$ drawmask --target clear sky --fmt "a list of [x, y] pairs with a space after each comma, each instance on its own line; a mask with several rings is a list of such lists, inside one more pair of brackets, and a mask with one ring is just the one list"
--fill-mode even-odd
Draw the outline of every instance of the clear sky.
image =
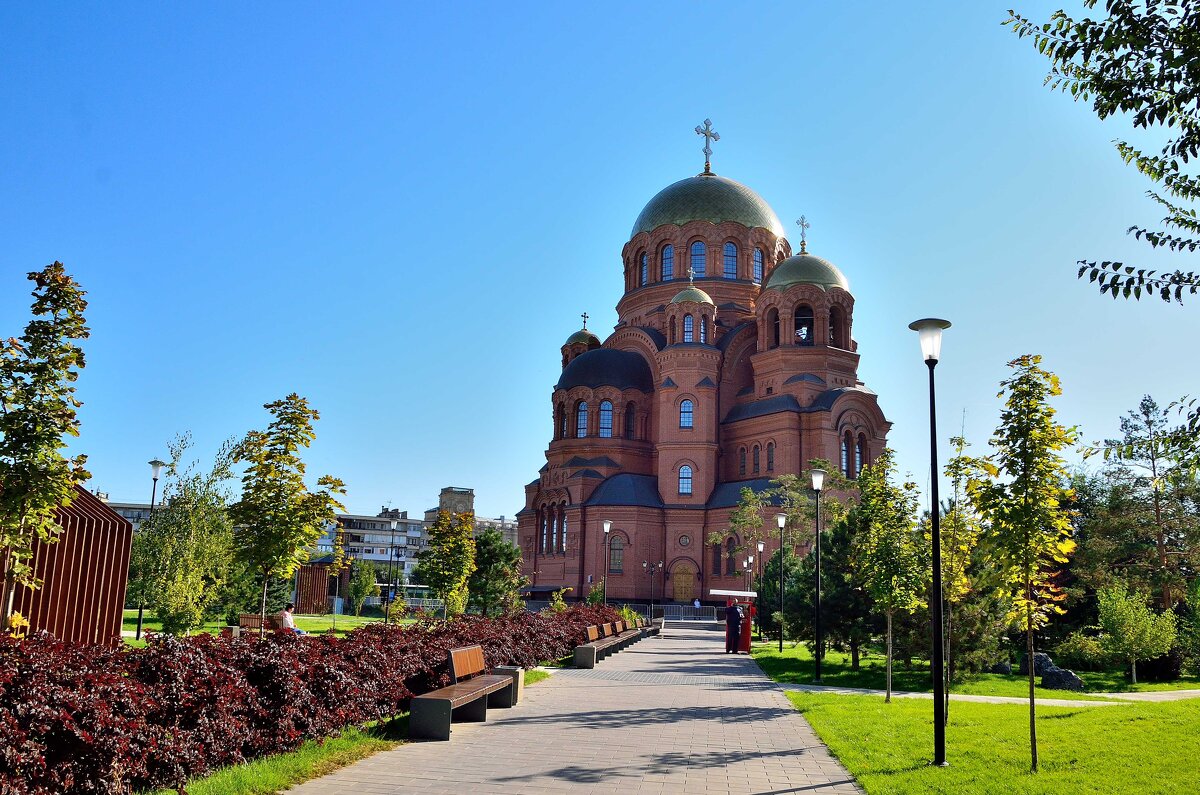
[[[444, 485], [474, 487], [480, 514], [513, 516], [551, 438], [551, 391], [560, 369], [559, 347], [587, 310], [602, 338], [612, 328], [622, 285], [620, 251], [641, 208], [658, 190], [704, 166], [694, 126], [709, 116], [720, 133], [712, 168], [759, 191], [789, 227], [802, 212], [811, 221], [810, 250], [840, 266], [852, 285], [862, 378], [879, 396], [901, 464], [924, 485], [928, 463], [926, 375], [909, 321], [931, 315], [951, 319], [938, 372], [942, 436], [964, 429], [980, 452], [998, 417], [997, 387], [1011, 358], [1034, 351], [1064, 380], [1059, 416], [1092, 440], [1116, 433], [1117, 418], [1148, 392], [1164, 403], [1200, 388], [1196, 374], [1200, 305], [1116, 304], [1075, 280], [1075, 259], [1122, 259], [1171, 268], [1197, 264], [1148, 251], [1125, 235], [1127, 226], [1158, 219], [1142, 178], [1120, 162], [1110, 142], [1129, 130], [1122, 120], [1099, 123], [1088, 108], [1042, 87], [1045, 60], [1000, 24], [1013, 1], [917, 4], [431, 3], [14, 4], [0, 5], [0, 335], [18, 335], [28, 319], [28, 272], [61, 259], [90, 293], [88, 365], [80, 380], [82, 437], [71, 449], [89, 454], [90, 486], [123, 501], [149, 499], [149, 461], [179, 432], [192, 431], [199, 456], [209, 457], [223, 439], [267, 424], [262, 404], [297, 390], [321, 411], [308, 472], [343, 477], [351, 511], [426, 510]], [[1022, 8], [1039, 19], [1060, 5], [1030, 1]]]

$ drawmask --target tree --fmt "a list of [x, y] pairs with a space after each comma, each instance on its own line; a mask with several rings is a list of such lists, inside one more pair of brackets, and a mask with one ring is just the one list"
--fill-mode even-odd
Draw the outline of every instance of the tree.
[[375, 565], [368, 561], [358, 560], [351, 563], [351, 575], [347, 590], [347, 595], [353, 607], [356, 616], [360, 616], [364, 602], [369, 597], [378, 597], [381, 592], [378, 583], [378, 577], [379, 573]]
[[1009, 619], [1020, 622], [1025, 632], [1029, 675], [1031, 771], [1038, 770], [1035, 715], [1034, 630], [1044, 625], [1052, 615], [1062, 613], [1063, 594], [1055, 578], [1057, 564], [1066, 563], [1074, 547], [1068, 512], [1062, 504], [1071, 496], [1066, 486], [1066, 465], [1059, 452], [1075, 443], [1075, 432], [1057, 423], [1049, 399], [1062, 394], [1058, 377], [1040, 367], [1041, 356], [1025, 355], [1009, 363], [1015, 374], [1001, 383], [1005, 403], [998, 426], [989, 443], [993, 451], [989, 456], [971, 461], [972, 474], [966, 487], [989, 531], [996, 567], [1003, 575], [1010, 606]]
[[194, 463], [182, 469], [180, 460], [191, 446], [190, 436], [184, 434], [169, 444], [170, 458], [161, 506], [141, 528], [135, 540], [137, 565], [146, 599], [167, 633], [182, 633], [202, 625], [230, 576], [233, 547], [233, 527], [228, 512], [229, 494], [227, 483], [232, 476], [233, 442], [227, 442], [218, 450], [212, 469], [207, 472], [197, 471]]
[[327, 525], [335, 523], [337, 510], [344, 508], [335, 495], [345, 495], [345, 485], [340, 479], [326, 475], [317, 479], [317, 490], [310, 491], [303, 480], [307, 469], [299, 456], [299, 448], [308, 448], [316, 435], [312, 426], [320, 414], [310, 407], [306, 399], [293, 392], [285, 398], [263, 405], [274, 418], [266, 431], [251, 430], [236, 450], [236, 461], [246, 463], [241, 499], [232, 507], [231, 514], [236, 524], [234, 540], [238, 555], [262, 578], [260, 612], [265, 627], [268, 586], [272, 578], [289, 578], [307, 558]]
[[859, 499], [857, 510], [859, 529], [855, 536], [854, 565], [877, 609], [887, 617], [887, 680], [885, 702], [890, 702], [893, 664], [892, 632], [894, 615], [898, 611], [910, 612], [924, 604], [923, 596], [928, 586], [926, 571], [929, 564], [916, 525], [918, 507], [917, 486], [910, 482], [897, 486], [893, 451], [887, 448], [877, 460], [864, 468], [858, 477]]
[[1129, 663], [1131, 667], [1132, 683], [1137, 684], [1136, 661], [1150, 659], [1166, 653], [1171, 649], [1176, 637], [1175, 615], [1169, 611], [1156, 615], [1147, 606], [1145, 600], [1141, 595], [1127, 592], [1123, 587], [1101, 589], [1098, 593], [1100, 627], [1102, 631], [1100, 642], [1105, 652]]
[[476, 544], [473, 536], [474, 514], [470, 512], [456, 513], [440, 510], [434, 523], [428, 530], [428, 547], [420, 553], [419, 560], [423, 579], [433, 594], [444, 602], [447, 618], [456, 617], [465, 611], [468, 599], [468, 581], [476, 566], [475, 560]]
[[0, 627], [9, 626], [17, 584], [36, 589], [41, 585], [31, 565], [34, 542], [53, 543], [61, 531], [55, 513], [73, 500], [75, 486], [91, 477], [84, 467], [86, 456], [64, 457], [60, 451], [66, 446], [65, 437], [78, 437], [80, 424], [75, 411], [82, 405], [75, 395], [74, 383], [86, 362], [78, 342], [90, 336], [83, 314], [87, 306], [86, 294], [58, 261], [27, 276], [34, 284], [31, 320], [21, 337], [4, 339], [0, 352], [0, 485], [0, 550], [4, 559], [4, 582], [0, 600]]
[[[779, 595], [781, 556], [777, 549], [765, 562], [758, 588], [759, 621], [760, 631], [764, 635], [778, 638], [785, 628], [780, 625], [781, 614], [777, 611], [781, 600]], [[784, 551], [786, 553], [783, 559], [785, 590], [785, 597], [788, 584], [795, 581], [796, 573], [800, 565], [800, 559], [789, 545]], [[786, 628], [800, 630], [804, 628], [790, 622]]]
[[[1106, 19], [1074, 19], [1059, 9], [1047, 23], [1040, 25], [1010, 10], [1006, 23], [1018, 37], [1030, 37], [1038, 51], [1051, 61], [1046, 83], [1054, 89], [1070, 93], [1075, 100], [1090, 101], [1098, 119], [1130, 113], [1135, 129], [1162, 128], [1166, 140], [1158, 154], [1148, 154], [1123, 139], [1115, 143], [1123, 162], [1132, 164], [1156, 186], [1146, 193], [1166, 212], [1160, 231], [1134, 225], [1128, 231], [1154, 248], [1193, 253], [1200, 247], [1200, 217], [1193, 205], [1200, 197], [1200, 177], [1184, 169], [1200, 155], [1200, 36], [1200, 3], [1196, 0], [1106, 0]], [[1159, 272], [1112, 261], [1096, 262], [1080, 260], [1078, 276], [1099, 284], [1101, 293], [1139, 299], [1143, 292], [1182, 303], [1183, 294], [1195, 295], [1200, 289], [1200, 274], [1191, 271]], [[1097, 0], [1084, 0], [1084, 7], [1094, 9]]]
[[475, 537], [475, 567], [468, 580], [469, 602], [471, 606], [477, 608], [483, 616], [491, 616], [493, 608], [498, 608], [502, 614], [514, 610], [519, 601], [521, 588], [527, 584], [527, 580], [521, 574], [521, 553], [518, 547], [506, 541], [499, 530], [489, 528]]

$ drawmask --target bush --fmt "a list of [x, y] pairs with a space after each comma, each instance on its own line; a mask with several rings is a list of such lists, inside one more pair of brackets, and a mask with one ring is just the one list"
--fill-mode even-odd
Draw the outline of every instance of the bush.
[[1104, 670], [1110, 661], [1097, 638], [1091, 637], [1077, 631], [1068, 636], [1054, 648], [1053, 658], [1060, 667], [1076, 670], [1098, 671]]
[[586, 639], [586, 626], [618, 619], [617, 611], [601, 606], [575, 606], [559, 612], [525, 613], [491, 619], [472, 616], [445, 623], [426, 616], [407, 628], [373, 623], [339, 638], [332, 635], [304, 638], [289, 633], [233, 638], [203, 634], [187, 638], [151, 636], [148, 646], [140, 649], [64, 644], [41, 632], [25, 640], [0, 636], [0, 792], [6, 795], [54, 793], [122, 793], [181, 784], [216, 767], [296, 748], [303, 740], [335, 736], [343, 727], [387, 718], [404, 710], [413, 695], [450, 683], [445, 661], [450, 648], [479, 643], [489, 664], [533, 667], [541, 660], [561, 658]]

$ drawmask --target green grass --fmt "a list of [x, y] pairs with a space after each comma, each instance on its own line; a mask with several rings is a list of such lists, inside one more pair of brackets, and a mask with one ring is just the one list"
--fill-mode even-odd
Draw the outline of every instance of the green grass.
[[[319, 777], [381, 751], [393, 748], [400, 744], [399, 739], [407, 735], [407, 719], [401, 718], [383, 727], [364, 729], [349, 727], [338, 737], [328, 739], [321, 743], [306, 740], [296, 751], [262, 758], [245, 764], [224, 768], [208, 776], [190, 781], [187, 785], [188, 795], [270, 795], [307, 780]], [[158, 790], [157, 795], [170, 795], [175, 789]]]
[[534, 669], [524, 671], [524, 685], [528, 686], [544, 680], [550, 677], [549, 673], [545, 671]]
[[[886, 685], [886, 657], [878, 653], [863, 653], [859, 671], [851, 670], [850, 655], [831, 650], [822, 661], [822, 685], [883, 690]], [[782, 655], [778, 652], [776, 642], [753, 645], [753, 656], [765, 673], [775, 681], [811, 685], [814, 675], [813, 657], [804, 644], [793, 647], [786, 643]], [[1173, 682], [1130, 685], [1120, 673], [1077, 672], [1089, 692], [1097, 693], [1118, 692], [1138, 692], [1200, 688], [1200, 677], [1187, 677]], [[1028, 698], [1028, 679], [1022, 675], [980, 674], [951, 686], [952, 693]], [[910, 670], [897, 660], [893, 669], [893, 691], [929, 692], [933, 689], [928, 662], [915, 660]], [[1090, 698], [1085, 694], [1042, 688], [1039, 684], [1036, 689], [1037, 698]]]
[[1154, 704], [1132, 704], [1106, 708], [1038, 708], [1039, 774], [1030, 774], [1027, 706], [960, 702], [951, 705], [947, 737], [948, 768], [932, 768], [932, 710], [928, 701], [898, 699], [886, 705], [881, 697], [798, 692], [787, 695], [830, 748], [871, 795], [906, 793], [954, 793], [958, 795], [982, 795], [986, 793], [1075, 795], [1121, 792], [1194, 792], [1200, 769], [1200, 701], [1191, 700]]
[[[352, 630], [373, 623], [381, 623], [383, 619], [377, 616], [365, 616], [341, 615], [335, 617], [331, 615], [296, 615], [294, 618], [297, 628], [312, 634], [322, 633], [334, 629], [336, 622], [336, 634], [343, 635]], [[125, 609], [123, 620], [123, 631], [136, 632], [137, 620], [137, 609]], [[162, 632], [162, 624], [150, 612], [144, 614], [143, 631]], [[216, 634], [226, 625], [222, 620], [205, 622], [203, 627], [194, 631]], [[399, 619], [395, 622], [402, 625], [413, 623], [413, 619]], [[126, 638], [128, 644], [133, 638]]]

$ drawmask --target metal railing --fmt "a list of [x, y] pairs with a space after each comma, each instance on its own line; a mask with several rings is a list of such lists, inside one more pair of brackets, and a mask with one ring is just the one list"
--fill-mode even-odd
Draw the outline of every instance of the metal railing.
[[717, 621], [716, 608], [711, 606], [702, 606], [698, 608], [691, 605], [664, 604], [655, 606], [656, 615], [661, 610], [662, 617], [669, 621]]

